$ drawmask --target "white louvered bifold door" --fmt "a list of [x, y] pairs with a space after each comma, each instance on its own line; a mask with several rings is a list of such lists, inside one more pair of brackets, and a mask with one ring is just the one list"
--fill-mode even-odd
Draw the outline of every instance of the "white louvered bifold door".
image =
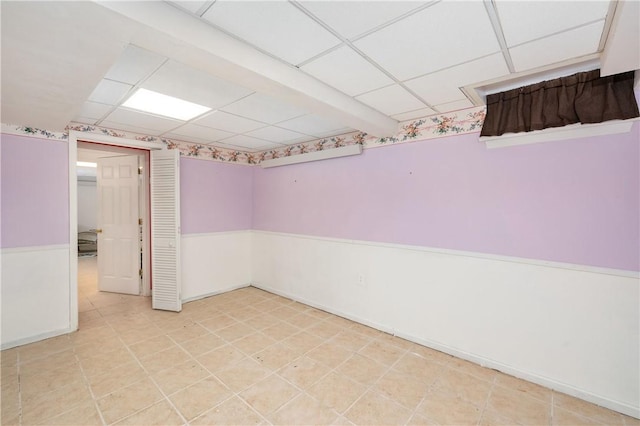
[[151, 171], [150, 175], [151, 191], [151, 217], [152, 269], [151, 273], [152, 281], [152, 308], [180, 312], [181, 307], [180, 234], [180, 197], [179, 174], [179, 150], [160, 150], [151, 152]]

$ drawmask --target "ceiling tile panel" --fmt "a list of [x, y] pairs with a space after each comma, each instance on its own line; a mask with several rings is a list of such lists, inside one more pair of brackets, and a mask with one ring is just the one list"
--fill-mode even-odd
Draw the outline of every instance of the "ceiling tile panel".
[[123, 52], [118, 60], [110, 69], [104, 77], [108, 79], [134, 85], [149, 75], [161, 65], [166, 59], [165, 57], [141, 48], [129, 44]]
[[595, 0], [587, 1], [526, 1], [496, 0], [496, 6], [505, 38], [508, 46], [512, 46], [546, 36], [597, 20], [606, 18], [610, 1]]
[[393, 115], [422, 108], [426, 105], [398, 84], [390, 86], [367, 93], [356, 97], [360, 101], [378, 110], [387, 115]]
[[307, 72], [322, 81], [351, 96], [356, 95], [388, 85], [393, 84], [394, 81], [370, 63], [348, 46], [343, 46], [301, 67], [303, 71]]
[[298, 64], [340, 43], [339, 39], [334, 36], [305, 14], [294, 6], [287, 2], [261, 1], [218, 1], [203, 15], [204, 19], [250, 43], [292, 64]]
[[197, 125], [205, 126], [233, 133], [243, 133], [257, 129], [262, 127], [266, 127], [266, 124], [231, 114], [221, 111], [215, 111], [207, 115], [194, 121]]
[[293, 105], [282, 102], [263, 94], [255, 93], [222, 108], [223, 111], [259, 121], [271, 124], [308, 114], [308, 112]]
[[417, 78], [406, 81], [404, 84], [432, 105], [455, 101], [466, 97], [458, 88], [466, 85], [491, 79], [509, 74], [508, 68], [504, 60], [502, 53], [498, 53], [486, 57]]
[[350, 39], [379, 26], [420, 6], [427, 2], [407, 1], [303, 1], [302, 6], [344, 37]]
[[[266, 127], [246, 133], [247, 136], [255, 137], [272, 142], [277, 143], [290, 143], [291, 141], [298, 140], [305, 138], [305, 135], [289, 130], [273, 126]], [[307, 137], [308, 139], [311, 137]]]
[[118, 123], [147, 129], [155, 129], [154, 134], [162, 133], [179, 126], [184, 123], [180, 121], [135, 111], [122, 108], [118, 108], [105, 118], [104, 122]]
[[426, 116], [435, 114], [435, 111], [430, 108], [422, 108], [417, 110], [416, 110], [394, 115], [392, 117], [400, 122], [414, 119], [421, 118]]
[[199, 144], [208, 145], [212, 143], [216, 143], [218, 141], [208, 139], [189, 136], [181, 135], [172, 132], [166, 133], [161, 135], [162, 138], [168, 138], [174, 140], [194, 143]]
[[94, 102], [86, 101], [83, 105], [81, 110], [78, 115], [79, 116], [96, 120], [101, 118], [111, 110], [114, 106]]
[[438, 3], [367, 36], [354, 43], [358, 48], [400, 80], [404, 80], [431, 72], [499, 51], [499, 46], [486, 11], [482, 2], [453, 2]]
[[176, 1], [171, 1], [171, 3], [194, 14], [195, 14], [204, 6], [211, 1], [201, 1], [179, 0]]
[[118, 131], [122, 131], [138, 133], [144, 135], [159, 136], [164, 132], [158, 129], [140, 127], [126, 124], [109, 121], [104, 121], [100, 123], [100, 126], [104, 127]]
[[103, 79], [94, 90], [89, 97], [88, 100], [93, 102], [111, 105], [115, 105], [119, 103], [132, 87], [131, 85], [105, 79]]
[[84, 124], [92, 125], [96, 125], [95, 124], [97, 120], [95, 119], [90, 118], [86, 117], [78, 116], [74, 118], [73, 122]]
[[318, 133], [317, 138], [327, 138], [342, 135], [356, 131], [355, 129], [345, 127], [345, 128], [338, 129], [330, 131]]
[[244, 135], [237, 135], [232, 137], [231, 137], [224, 140], [221, 142], [227, 145], [232, 145], [240, 148], [244, 148], [252, 150], [264, 150], [274, 148], [282, 147], [284, 145], [268, 142], [260, 139], [254, 138]]
[[233, 136], [235, 134], [221, 130], [189, 123], [171, 131], [171, 135], [177, 137], [190, 137], [211, 142], [216, 141]]
[[278, 123], [278, 127], [284, 128], [308, 135], [318, 137], [322, 137], [328, 133], [343, 129], [344, 125], [320, 117], [316, 115], [311, 114]]
[[463, 109], [472, 107], [474, 106], [472, 102], [465, 98], [465, 99], [447, 103], [434, 105], [434, 109], [435, 108], [444, 113]]
[[528, 43], [509, 49], [514, 66], [517, 72], [551, 64], [571, 58], [585, 55], [597, 52], [601, 34], [604, 26], [604, 21], [600, 21], [593, 24]]
[[230, 83], [199, 70], [187, 66], [178, 62], [170, 60], [140, 86], [143, 88], [216, 109], [238, 100], [252, 93], [253, 91], [235, 84]]

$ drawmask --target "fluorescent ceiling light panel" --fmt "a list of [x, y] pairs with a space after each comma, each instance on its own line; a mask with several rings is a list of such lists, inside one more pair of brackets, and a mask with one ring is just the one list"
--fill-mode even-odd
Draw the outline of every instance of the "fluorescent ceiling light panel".
[[200, 105], [170, 96], [140, 88], [125, 102], [122, 106], [145, 112], [185, 121], [190, 120], [211, 110], [211, 108]]
[[76, 164], [77, 166], [82, 167], [90, 167], [95, 168], [97, 167], [97, 163], [91, 162], [86, 162], [78, 161]]

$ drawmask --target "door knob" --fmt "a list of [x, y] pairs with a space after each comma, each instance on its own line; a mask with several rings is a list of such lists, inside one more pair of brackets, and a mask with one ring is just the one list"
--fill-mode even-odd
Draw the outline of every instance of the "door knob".
[[103, 230], [101, 229], [96, 229], [95, 232], [98, 233], [98, 234], [103, 232]]

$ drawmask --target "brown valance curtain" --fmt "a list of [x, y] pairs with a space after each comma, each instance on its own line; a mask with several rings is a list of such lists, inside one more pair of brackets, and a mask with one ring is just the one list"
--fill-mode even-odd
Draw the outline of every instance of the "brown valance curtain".
[[480, 136], [497, 136], [507, 133], [525, 132], [563, 126], [576, 123], [597, 123], [611, 120], [635, 118], [639, 116], [638, 106], [633, 92], [634, 71], [600, 78], [600, 69], [542, 82], [487, 96], [487, 112]]

